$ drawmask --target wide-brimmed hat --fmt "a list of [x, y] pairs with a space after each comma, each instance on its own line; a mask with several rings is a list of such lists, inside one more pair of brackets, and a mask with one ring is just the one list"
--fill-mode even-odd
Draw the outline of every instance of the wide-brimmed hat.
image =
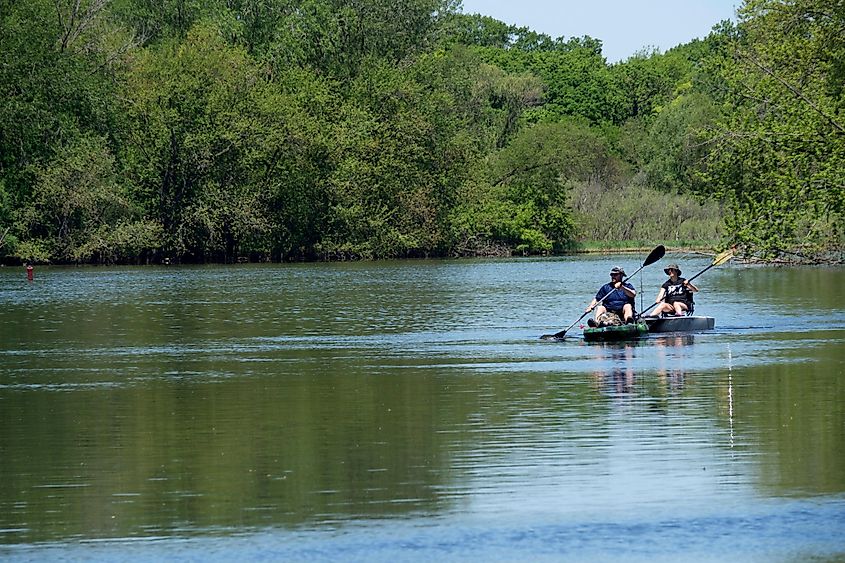
[[625, 270], [619, 267], [615, 267], [611, 269], [610, 273], [611, 277], [613, 275], [620, 274], [624, 276], [625, 274]]
[[664, 270], [664, 272], [668, 275], [670, 275], [670, 270], [674, 269], [675, 270], [676, 270], [679, 276], [683, 273], [677, 264], [669, 264]]

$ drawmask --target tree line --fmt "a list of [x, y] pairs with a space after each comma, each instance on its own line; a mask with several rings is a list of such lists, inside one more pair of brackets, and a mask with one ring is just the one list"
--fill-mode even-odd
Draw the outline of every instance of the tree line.
[[797, 255], [809, 259], [842, 259], [845, 168], [845, 13], [837, 0], [745, 0], [735, 22], [721, 22], [708, 37], [662, 52], [640, 52], [622, 63], [608, 64], [595, 37], [554, 38], [481, 15], [463, 14], [459, 1], [447, 0], [0, 0], [0, 260], [69, 263], [127, 263], [341, 259], [568, 252], [588, 240], [704, 241], [714, 245], [732, 245], [766, 259]]

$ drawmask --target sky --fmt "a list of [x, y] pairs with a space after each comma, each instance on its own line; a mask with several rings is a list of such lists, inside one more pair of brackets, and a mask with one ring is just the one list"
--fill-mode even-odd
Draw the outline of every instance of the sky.
[[662, 52], [693, 39], [705, 37], [714, 25], [725, 19], [735, 19], [735, 9], [741, 5], [741, 0], [462, 0], [464, 14], [478, 13], [557, 38], [581, 37], [586, 35], [602, 41], [602, 51], [609, 64], [622, 61], [644, 48], [657, 48]]

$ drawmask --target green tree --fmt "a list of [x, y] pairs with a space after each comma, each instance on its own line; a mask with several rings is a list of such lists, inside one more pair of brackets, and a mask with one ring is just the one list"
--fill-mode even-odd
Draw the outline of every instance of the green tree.
[[709, 146], [700, 139], [701, 132], [711, 128], [720, 115], [711, 98], [694, 90], [688, 84], [681, 87], [676, 98], [655, 110], [655, 114], [649, 119], [642, 118], [629, 120], [623, 128], [622, 150], [626, 156], [632, 159], [641, 173], [643, 182], [670, 195], [693, 193], [702, 189], [697, 185], [698, 175], [708, 154]]
[[514, 26], [488, 16], [477, 14], [467, 14], [457, 13], [447, 18], [444, 24], [444, 42], [449, 43], [455, 43], [466, 46], [491, 47], [505, 50], [511, 46], [518, 29]]
[[[208, 23], [193, 28], [184, 42], [171, 41], [137, 56], [126, 88], [127, 111], [132, 121], [123, 158], [135, 189], [134, 197], [159, 221], [165, 235], [163, 252], [179, 259], [202, 260], [207, 259], [230, 260], [240, 254], [284, 255], [301, 246], [300, 236], [303, 226], [282, 221], [286, 217], [311, 217], [302, 211], [302, 190], [315, 184], [302, 178], [311, 169], [309, 156], [303, 157], [319, 140], [319, 130], [297, 100], [297, 92], [286, 92], [283, 84], [268, 82], [261, 69], [242, 49], [229, 46], [216, 25]], [[319, 192], [310, 193], [315, 208], [320, 204]], [[308, 74], [299, 73], [298, 78], [308, 78]], [[289, 205], [297, 212], [286, 211]]]
[[[75, 158], [81, 159], [80, 146], [101, 151], [119, 128], [119, 118], [114, 101], [114, 80], [117, 60], [133, 45], [132, 36], [111, 24], [102, 1], [58, 1], [34, 0], [30, 2], [5, 3], [0, 13], [0, 96], [0, 184], [3, 194], [3, 211], [0, 215], [0, 231], [9, 232], [9, 240], [25, 242], [34, 236], [26, 230], [34, 218], [21, 216], [44, 203], [35, 192], [37, 185], [44, 189], [51, 181], [55, 185], [65, 163], [58, 155], [67, 155], [69, 150]], [[70, 238], [64, 238], [53, 245], [34, 244], [40, 249], [31, 255], [43, 259], [53, 258], [48, 248], [56, 249], [66, 260], [72, 256]], [[65, 177], [73, 177], [74, 170], [67, 170]], [[91, 144], [87, 141], [96, 138], [105, 140]]]
[[842, 247], [842, 221], [845, 210], [845, 92], [842, 85], [842, 61], [845, 56], [845, 41], [841, 32], [845, 25], [845, 15], [839, 2], [832, 0], [747, 0], [739, 11], [740, 24], [724, 36], [724, 56], [715, 60], [729, 89], [726, 101], [733, 107], [716, 132], [708, 137], [712, 150], [703, 178], [709, 190], [725, 201], [729, 209], [726, 225], [738, 243], [769, 258], [798, 247], [810, 255]]
[[[282, 13], [273, 33], [262, 33], [271, 42], [266, 54], [278, 69], [290, 66], [305, 66], [330, 76], [346, 80], [354, 77], [365, 62], [372, 58], [381, 58], [396, 63], [413, 57], [428, 50], [437, 42], [440, 25], [454, 10], [454, 0], [301, 0], [274, 9], [275, 14]], [[236, 16], [239, 21], [246, 13], [243, 8], [257, 5], [256, 1], [240, 3], [242, 10]], [[251, 17], [248, 22], [259, 21]]]
[[462, 204], [456, 212], [454, 224], [461, 247], [484, 246], [489, 240], [525, 252], [540, 252], [561, 251], [573, 246], [576, 230], [568, 200], [569, 186], [575, 181], [603, 180], [609, 156], [605, 142], [584, 121], [568, 120], [560, 123], [534, 125], [521, 130], [510, 145], [500, 151], [492, 161], [489, 169], [490, 187], [484, 197]]
[[651, 116], [657, 107], [671, 99], [671, 94], [682, 77], [682, 73], [667, 63], [667, 56], [656, 52], [640, 52], [631, 57], [626, 61], [613, 66], [613, 74], [618, 84], [624, 106], [623, 115], [625, 119]]
[[[372, 60], [349, 87], [349, 93], [334, 129], [332, 160], [334, 164], [330, 184], [332, 191], [332, 225], [319, 250], [328, 256], [396, 257], [445, 253], [449, 245], [448, 218], [470, 170], [481, 155], [482, 139], [494, 139], [477, 118], [484, 115], [484, 106], [470, 97], [476, 84], [471, 67], [462, 65], [461, 55], [443, 54], [422, 59], [404, 70], [386, 61]], [[467, 133], [469, 125], [481, 133], [477, 139]]]
[[136, 219], [126, 190], [120, 184], [114, 169], [114, 159], [102, 137], [81, 136], [60, 148], [53, 161], [37, 168], [35, 186], [27, 205], [21, 211], [20, 220], [27, 237], [16, 251], [22, 258], [27, 260], [94, 261], [105, 262], [135, 260], [156, 243], [156, 230], [154, 225]]
[[538, 49], [483, 49], [479, 51], [485, 59], [509, 74], [531, 74], [539, 78], [544, 85], [544, 103], [526, 114], [525, 119], [529, 122], [552, 122], [564, 120], [568, 117], [585, 117], [593, 124], [620, 123], [624, 115], [618, 89], [600, 51], [600, 44], [587, 38], [560, 43], [554, 48], [546, 50]]
[[154, 43], [173, 37], [184, 38], [188, 32], [198, 21], [215, 13], [219, 13], [226, 4], [219, 0], [112, 0], [111, 11], [117, 19], [129, 28], [135, 30], [145, 43]]

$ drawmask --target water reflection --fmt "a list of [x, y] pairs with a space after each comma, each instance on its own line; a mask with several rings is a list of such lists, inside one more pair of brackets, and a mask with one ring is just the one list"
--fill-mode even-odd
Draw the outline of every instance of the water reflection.
[[[69, 542], [102, 538], [216, 537], [264, 529], [278, 535], [298, 530], [339, 530], [359, 521], [361, 554], [372, 548], [373, 530], [394, 530], [400, 521], [422, 535], [413, 541], [432, 546], [445, 528], [494, 521], [503, 538], [538, 537], [536, 530], [618, 530], [624, 533], [598, 559], [612, 560], [638, 541], [643, 554], [671, 528], [698, 535], [700, 522], [712, 522], [702, 541], [732, 553], [719, 522], [733, 521], [767, 535], [752, 511], [770, 510], [785, 527], [795, 520], [782, 498], [814, 499], [800, 513], [820, 520], [845, 492], [845, 403], [841, 383], [845, 338], [840, 312], [826, 330], [796, 317], [766, 319], [767, 332], [736, 327], [692, 335], [668, 334], [617, 344], [545, 343], [535, 338], [567, 311], [583, 311], [583, 279], [603, 276], [612, 257], [561, 261], [439, 262], [235, 268], [45, 270], [34, 287], [0, 291], [0, 543]], [[728, 320], [741, 318], [755, 294], [756, 276], [739, 282], [724, 270], [709, 276], [699, 307], [728, 290], [740, 294], [720, 308]], [[556, 559], [535, 541], [523, 558]], [[844, 287], [845, 274], [824, 277]], [[783, 553], [794, 553], [795, 539], [786, 541]], [[434, 550], [420, 556], [433, 559], [443, 554]]]
[[609, 369], [597, 370], [592, 373], [595, 387], [604, 393], [614, 396], [619, 396], [634, 392], [636, 381], [634, 367], [636, 341], [617, 343], [609, 343], [593, 346], [594, 356], [610, 358], [612, 367]]
[[658, 378], [670, 392], [679, 392], [683, 389], [687, 375], [688, 365], [691, 361], [691, 355], [694, 354], [695, 334], [668, 334], [666, 335], [655, 335], [653, 342], [657, 365], [656, 372]]
[[728, 384], [727, 393], [728, 415], [730, 434], [730, 446], [733, 450], [734, 444], [734, 405], [732, 371], [732, 355], [729, 345], [728, 347]]
[[687, 365], [695, 354], [695, 334], [659, 334], [645, 338], [623, 342], [591, 345], [594, 359], [611, 367], [591, 371], [597, 387], [615, 394], [632, 393], [637, 390], [637, 381], [653, 377], [664, 388], [673, 393], [678, 393], [683, 389], [688, 370]]

